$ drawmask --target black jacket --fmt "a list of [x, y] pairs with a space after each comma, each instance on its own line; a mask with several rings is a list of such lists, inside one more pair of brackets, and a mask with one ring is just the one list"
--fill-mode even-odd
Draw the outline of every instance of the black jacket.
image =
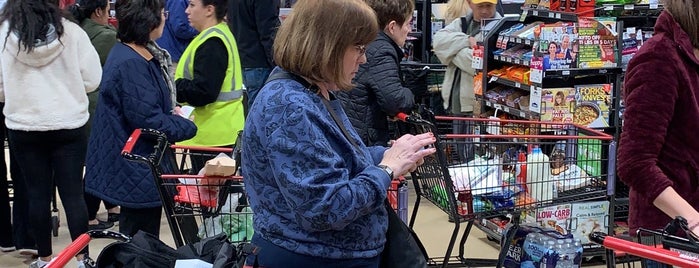
[[279, 17], [280, 0], [229, 0], [227, 15], [229, 27], [236, 39], [238, 49], [241, 60], [242, 68], [274, 68], [272, 49], [275, 33], [280, 24]]
[[376, 145], [386, 145], [390, 138], [389, 134], [388, 117], [394, 117], [398, 112], [410, 112], [415, 104], [413, 94], [410, 89], [404, 86], [400, 74], [400, 61], [404, 53], [393, 40], [383, 32], [380, 32], [375, 40], [369, 44], [366, 51], [367, 63], [360, 65], [359, 70], [353, 81], [355, 88], [348, 92], [340, 92], [337, 97], [342, 100], [345, 111], [351, 122], [367, 146]]

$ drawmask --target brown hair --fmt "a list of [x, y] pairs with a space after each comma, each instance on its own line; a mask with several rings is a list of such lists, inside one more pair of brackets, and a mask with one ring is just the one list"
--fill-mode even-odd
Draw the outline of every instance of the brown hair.
[[663, 0], [663, 6], [665, 11], [669, 12], [675, 20], [688, 35], [694, 48], [699, 48], [699, 5], [696, 4], [697, 0]]
[[402, 25], [411, 17], [414, 9], [414, 0], [364, 0], [376, 13], [380, 29], [382, 30], [392, 21], [396, 21], [397, 24]]
[[274, 59], [276, 64], [287, 71], [304, 77], [314, 82], [323, 82], [334, 83], [341, 89], [351, 89], [353, 85], [344, 81], [343, 66], [343, 60], [346, 50], [353, 45], [365, 45], [374, 40], [378, 31], [378, 26], [375, 13], [367, 4], [360, 0], [299, 0], [294, 6], [290, 14], [282, 23], [275, 38], [274, 47]]

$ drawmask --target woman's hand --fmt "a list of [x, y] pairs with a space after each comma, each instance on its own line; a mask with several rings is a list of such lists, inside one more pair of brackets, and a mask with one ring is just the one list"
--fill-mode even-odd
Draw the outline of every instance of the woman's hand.
[[431, 148], [425, 149], [425, 146], [433, 144], [436, 140], [432, 133], [423, 133], [425, 134], [413, 135], [407, 134], [394, 141], [389, 149], [385, 151], [383, 158], [380, 165], [385, 165], [389, 167], [393, 170], [395, 177], [400, 176], [413, 171], [420, 165], [424, 163], [424, 157], [436, 152], [436, 148]]

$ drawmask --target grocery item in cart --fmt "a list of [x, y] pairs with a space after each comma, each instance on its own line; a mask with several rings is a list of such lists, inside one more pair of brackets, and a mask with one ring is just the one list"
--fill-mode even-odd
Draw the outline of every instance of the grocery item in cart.
[[237, 169], [235, 160], [231, 158], [225, 153], [221, 153], [213, 159], [207, 161], [205, 167], [198, 172], [198, 175], [204, 175], [204, 178], [198, 179], [180, 179], [181, 185], [176, 186], [178, 194], [173, 198], [176, 202], [196, 204], [208, 207], [216, 207], [217, 205], [219, 186], [223, 185], [227, 180], [227, 176], [234, 175]]
[[554, 189], [555, 191], [554, 185], [550, 178], [551, 174], [549, 159], [549, 157], [542, 152], [541, 148], [534, 148], [531, 153], [527, 156], [527, 174], [527, 181], [529, 193], [531, 197], [540, 202], [546, 202], [551, 200], [555, 196]]
[[203, 224], [199, 226], [198, 237], [203, 238], [212, 237], [224, 233], [226, 234], [230, 241], [249, 241], [252, 237], [253, 233], [252, 220], [252, 212], [250, 208], [246, 206], [240, 211], [235, 211], [238, 206], [239, 206], [241, 197], [243, 197], [242, 193], [232, 193], [228, 195], [225, 203], [220, 212], [217, 216], [205, 218]]
[[460, 191], [471, 190], [473, 195], [481, 195], [494, 192], [500, 190], [503, 181], [501, 167], [499, 164], [499, 157], [491, 159], [477, 157], [477, 158], [465, 164], [456, 165], [448, 167], [450, 178], [451, 176], [456, 191]]

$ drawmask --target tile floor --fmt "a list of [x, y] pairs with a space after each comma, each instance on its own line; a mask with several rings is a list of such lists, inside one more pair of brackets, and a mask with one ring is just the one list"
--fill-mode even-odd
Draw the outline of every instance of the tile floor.
[[[428, 253], [431, 257], [437, 257], [444, 256], [446, 251], [448, 241], [454, 227], [453, 223], [448, 222], [448, 218], [446, 214], [430, 203], [423, 200], [420, 206], [419, 212], [416, 219], [415, 228], [416, 232], [427, 249]], [[499, 251], [498, 245], [493, 242], [488, 241], [485, 234], [474, 228], [466, 243], [465, 252], [467, 257], [478, 258], [496, 258]], [[21, 256], [16, 251], [9, 253], [0, 253], [0, 267], [7, 268], [26, 268], [32, 260]], [[59, 236], [54, 238], [53, 243], [54, 254], [58, 253], [69, 244], [70, 240], [67, 227], [64, 216], [61, 220], [63, 224], [59, 229]], [[171, 234], [165, 218], [161, 220], [161, 234], [160, 238], [169, 245], [174, 246]], [[91, 255], [95, 258], [102, 248], [112, 241], [102, 239], [92, 241], [90, 244]], [[411, 206], [414, 201], [414, 191], [411, 190], [410, 202]], [[102, 211], [98, 214], [98, 218], [102, 218], [106, 217], [106, 212]], [[452, 252], [452, 256], [458, 254], [458, 247]], [[75, 267], [75, 263], [71, 262], [65, 267]], [[465, 229], [465, 224], [462, 224], [461, 230]], [[594, 267], [606, 267], [604, 266], [591, 266]], [[112, 229], [117, 230], [118, 226]]]

